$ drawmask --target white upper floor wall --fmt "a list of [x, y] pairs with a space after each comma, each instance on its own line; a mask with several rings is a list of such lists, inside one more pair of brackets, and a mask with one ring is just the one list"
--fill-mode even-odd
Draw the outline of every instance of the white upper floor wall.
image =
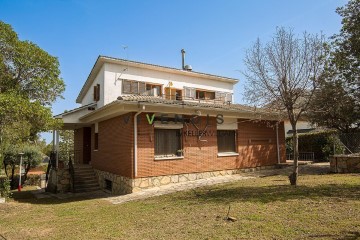
[[[233, 102], [233, 89], [238, 80], [234, 79], [207, 74], [160, 66], [100, 56], [97, 60], [76, 101], [84, 106], [91, 103], [97, 102], [97, 109], [114, 101], [120, 96], [128, 94], [145, 94], [145, 89], [148, 95], [151, 88], [157, 88], [156, 93], [161, 96], [177, 94], [181, 95], [182, 100], [200, 100], [205, 93], [207, 99], [220, 98]], [[135, 85], [138, 89], [137, 93], [129, 91], [130, 87], [134, 88]], [[95, 91], [94, 87], [99, 89]], [[95, 96], [98, 93], [98, 97]]]

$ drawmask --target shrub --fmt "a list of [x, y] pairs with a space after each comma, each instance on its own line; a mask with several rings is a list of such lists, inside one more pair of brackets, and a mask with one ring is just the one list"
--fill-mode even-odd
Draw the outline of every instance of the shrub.
[[[316, 132], [312, 133], [300, 134], [298, 140], [299, 138], [299, 152], [314, 152], [314, 157], [316, 161], [329, 161], [329, 156], [334, 155], [334, 147], [335, 149], [335, 154], [343, 153], [344, 148], [339, 139], [337, 131], [329, 130], [328, 131]], [[286, 140], [286, 149], [287, 153], [292, 153], [292, 137], [288, 137]]]
[[4, 199], [9, 199], [12, 195], [10, 183], [10, 180], [7, 178], [2, 178], [4, 179], [0, 179], [0, 196], [6, 198]]

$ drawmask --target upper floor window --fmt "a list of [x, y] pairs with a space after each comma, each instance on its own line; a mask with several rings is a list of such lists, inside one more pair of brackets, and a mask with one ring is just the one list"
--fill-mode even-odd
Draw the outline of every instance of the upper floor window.
[[184, 95], [185, 99], [195, 99], [196, 97], [196, 89], [194, 88], [184, 87]]
[[216, 101], [225, 103], [226, 102], [232, 102], [232, 93], [221, 92], [217, 91], [212, 91], [199, 89], [187, 87], [184, 87], [184, 95], [185, 99], [190, 99], [209, 100], [214, 100]]
[[123, 80], [122, 92], [124, 93], [131, 94], [139, 94], [145, 92], [146, 86], [144, 82], [135, 81], [127, 80]]
[[166, 87], [165, 90], [165, 97], [166, 99], [175, 100], [182, 100], [183, 98], [182, 90], [180, 89]]
[[146, 83], [141, 81], [127, 80], [122, 80], [123, 83], [122, 88], [122, 93], [129, 94], [141, 94], [155, 96], [161, 96], [162, 94], [162, 85], [158, 84]]
[[196, 90], [196, 99], [200, 99], [207, 100], [215, 99], [215, 92], [208, 91], [202, 90]]
[[94, 86], [93, 91], [93, 97], [94, 101], [99, 101], [100, 99], [100, 84], [98, 84]]
[[150, 94], [148, 95], [152, 95], [161, 96], [162, 94], [162, 90], [161, 92], [162, 86], [163, 85], [157, 84], [146, 83], [146, 92]]

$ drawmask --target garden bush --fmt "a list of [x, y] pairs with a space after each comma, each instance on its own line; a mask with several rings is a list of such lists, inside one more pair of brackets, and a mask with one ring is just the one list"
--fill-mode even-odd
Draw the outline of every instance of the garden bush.
[[[329, 157], [334, 154], [334, 146], [335, 148], [335, 154], [340, 154], [344, 152], [344, 147], [339, 139], [337, 131], [331, 130], [327, 130], [329, 131], [313, 132], [314, 133], [299, 134], [299, 152], [314, 152], [314, 157], [315, 161], [329, 161]], [[292, 153], [292, 137], [286, 137], [286, 149], [287, 153]]]

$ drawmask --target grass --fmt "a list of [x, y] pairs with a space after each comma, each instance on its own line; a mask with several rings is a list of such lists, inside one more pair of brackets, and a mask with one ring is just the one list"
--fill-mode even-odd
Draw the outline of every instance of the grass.
[[[299, 186], [295, 187], [289, 186], [287, 176], [275, 176], [245, 180], [233, 183], [208, 187], [117, 205], [113, 205], [105, 200], [97, 199], [72, 199], [68, 200], [48, 199], [35, 200], [29, 192], [15, 193], [13, 202], [0, 205], [0, 235], [7, 239], [113, 239], [360, 239], [360, 174], [332, 175], [326, 175], [309, 175], [301, 176]], [[238, 220], [234, 222], [224, 220], [230, 204], [230, 215]]]

